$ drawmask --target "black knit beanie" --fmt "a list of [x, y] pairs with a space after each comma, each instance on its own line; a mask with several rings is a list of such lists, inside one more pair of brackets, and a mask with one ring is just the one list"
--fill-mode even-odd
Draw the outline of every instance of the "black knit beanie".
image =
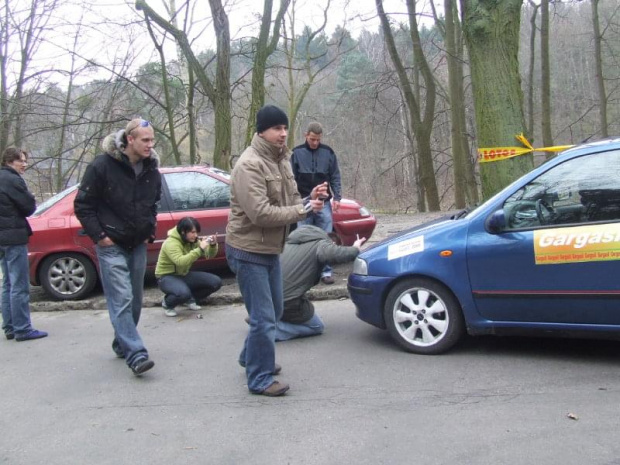
[[280, 125], [284, 125], [288, 127], [288, 117], [281, 109], [273, 105], [266, 105], [258, 111], [256, 119], [256, 132], [261, 133], [270, 128]]

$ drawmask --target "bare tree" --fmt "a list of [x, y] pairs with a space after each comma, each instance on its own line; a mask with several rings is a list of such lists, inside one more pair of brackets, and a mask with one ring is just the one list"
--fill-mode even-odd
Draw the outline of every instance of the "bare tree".
[[[288, 27], [283, 28], [284, 41], [283, 49], [286, 56], [288, 85], [287, 90], [288, 98], [289, 134], [288, 143], [290, 149], [294, 146], [298, 114], [310, 89], [319, 79], [322, 74], [331, 69], [332, 65], [344, 55], [351, 51], [354, 47], [347, 47], [344, 43], [344, 35], [336, 36], [334, 41], [330, 42], [324, 37], [324, 32], [327, 25], [331, 2], [328, 0], [323, 10], [323, 20], [314, 30], [306, 25], [301, 36], [297, 36], [295, 31], [296, 17], [296, 0], [292, 0], [289, 16]], [[299, 46], [300, 38], [303, 43]]]
[[479, 201], [478, 188], [475, 176], [474, 165], [472, 161], [467, 137], [466, 106], [464, 83], [464, 40], [457, 7], [457, 3], [452, 0], [444, 0], [444, 7], [445, 17], [443, 23], [439, 18], [433, 6], [433, 12], [436, 24], [444, 37], [446, 49], [446, 60], [448, 65], [449, 95], [451, 121], [450, 121], [453, 164], [454, 194], [455, 208], [463, 208], [467, 205], [476, 205]]
[[136, 0], [135, 6], [138, 10], [142, 10], [154, 23], [173, 36], [195, 74], [202, 89], [213, 105], [215, 116], [215, 145], [213, 157], [215, 166], [224, 169], [228, 169], [232, 143], [231, 138], [231, 100], [230, 77], [230, 34], [228, 18], [220, 0], [209, 0], [217, 42], [215, 84], [211, 80], [192, 49], [186, 33], [161, 16], [147, 4], [145, 0]]
[[[34, 56], [43, 40], [43, 34], [57, 6], [58, 0], [30, 0], [26, 5], [23, 1], [9, 0], [4, 0], [0, 13], [0, 150], [10, 144], [21, 145], [23, 141], [23, 130], [22, 126], [23, 116], [23, 100], [25, 88], [29, 85], [34, 86], [35, 80], [39, 78], [45, 71], [30, 73], [30, 66]], [[10, 82], [10, 75], [16, 76], [14, 82]], [[19, 50], [13, 50], [15, 45]]]
[[268, 59], [276, 49], [280, 36], [280, 32], [282, 21], [291, 0], [280, 0], [280, 5], [272, 26], [272, 18], [273, 0], [264, 0], [264, 5], [260, 28], [259, 35], [254, 44], [254, 56], [252, 74], [251, 97], [245, 141], [246, 146], [250, 145], [255, 129], [256, 112], [264, 105], [265, 97], [265, 78], [266, 64]]
[[440, 211], [440, 204], [431, 151], [431, 137], [434, 117], [436, 92], [434, 78], [423, 51], [419, 33], [416, 15], [416, 6], [414, 0], [406, 0], [408, 12], [408, 19], [409, 31], [414, 58], [415, 71], [419, 72], [424, 83], [425, 91], [425, 98], [423, 110], [421, 99], [417, 96], [411, 84], [402, 60], [398, 52], [390, 24], [384, 9], [382, 0], [375, 0], [376, 6], [389, 55], [396, 70], [408, 110], [413, 132], [418, 146], [419, 156], [420, 181], [423, 187], [427, 206], [430, 211]]

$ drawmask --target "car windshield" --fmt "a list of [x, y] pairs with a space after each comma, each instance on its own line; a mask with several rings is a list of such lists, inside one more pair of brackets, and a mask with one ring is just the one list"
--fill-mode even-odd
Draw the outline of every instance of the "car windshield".
[[56, 203], [77, 189], [78, 185], [74, 185], [49, 198], [39, 205], [35, 211], [32, 216], [37, 216], [42, 214], [50, 208]]

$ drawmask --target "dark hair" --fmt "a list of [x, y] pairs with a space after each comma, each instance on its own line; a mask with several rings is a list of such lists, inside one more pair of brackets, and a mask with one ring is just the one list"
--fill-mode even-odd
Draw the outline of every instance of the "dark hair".
[[328, 233], [329, 238], [331, 239], [334, 244], [338, 245], [342, 245], [342, 243], [339, 236], [334, 232], [333, 231]]
[[1, 165], [5, 166], [17, 160], [21, 160], [22, 154], [28, 159], [28, 153], [20, 148], [14, 147], [9, 147], [5, 149], [3, 155]]
[[181, 236], [184, 242], [186, 238], [187, 233], [192, 231], [194, 228], [197, 232], [201, 232], [201, 228], [199, 222], [193, 217], [188, 216], [181, 219], [178, 223], [176, 227], [177, 231]]
[[312, 122], [308, 125], [306, 133], [312, 133], [317, 135], [321, 135], [323, 133], [323, 129], [321, 124], [317, 122]]

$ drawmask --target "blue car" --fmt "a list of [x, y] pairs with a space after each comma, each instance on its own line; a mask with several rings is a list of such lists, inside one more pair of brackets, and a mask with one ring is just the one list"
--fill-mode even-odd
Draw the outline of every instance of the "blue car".
[[474, 335], [524, 334], [608, 338], [620, 338], [620, 138], [583, 145], [569, 149], [524, 176], [472, 211], [466, 211], [407, 230], [366, 250], [357, 258], [348, 281], [348, 287], [358, 317], [369, 324], [387, 330], [393, 339], [407, 351], [420, 354], [438, 354], [449, 350], [467, 334]]

